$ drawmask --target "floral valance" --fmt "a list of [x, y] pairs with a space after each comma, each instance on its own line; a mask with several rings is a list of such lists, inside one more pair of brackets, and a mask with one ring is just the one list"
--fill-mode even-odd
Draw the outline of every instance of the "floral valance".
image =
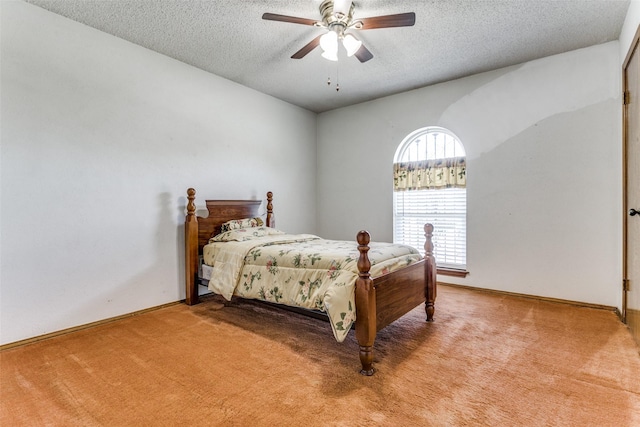
[[394, 191], [449, 188], [453, 187], [462, 188], [466, 188], [466, 163], [464, 157], [453, 158], [396, 163], [394, 165]]

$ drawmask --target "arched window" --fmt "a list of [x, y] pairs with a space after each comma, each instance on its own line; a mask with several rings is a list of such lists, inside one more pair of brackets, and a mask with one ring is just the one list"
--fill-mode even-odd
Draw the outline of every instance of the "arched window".
[[415, 131], [406, 137], [399, 146], [396, 152], [394, 162], [394, 242], [408, 244], [422, 251], [424, 242], [424, 224], [428, 222], [434, 224], [434, 254], [439, 268], [462, 270], [466, 270], [466, 166], [464, 146], [452, 132], [440, 127], [426, 127]]

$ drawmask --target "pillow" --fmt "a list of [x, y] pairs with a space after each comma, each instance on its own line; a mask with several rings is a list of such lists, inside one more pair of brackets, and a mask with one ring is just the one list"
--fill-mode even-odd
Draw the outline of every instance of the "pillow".
[[258, 217], [253, 218], [247, 218], [235, 220], [231, 220], [226, 222], [222, 224], [221, 229], [221, 233], [232, 230], [236, 229], [240, 229], [254, 227], [259, 227], [264, 225], [263, 220]]
[[265, 236], [285, 234], [285, 232], [269, 227], [252, 227], [250, 228], [242, 228], [231, 230], [221, 233], [210, 239], [210, 242], [245, 241]]

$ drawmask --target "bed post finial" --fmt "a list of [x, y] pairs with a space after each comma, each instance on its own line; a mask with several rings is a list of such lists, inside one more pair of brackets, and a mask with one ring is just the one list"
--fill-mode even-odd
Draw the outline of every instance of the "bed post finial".
[[428, 223], [424, 224], [425, 240], [424, 246], [425, 252], [425, 258], [428, 254], [428, 256], [433, 256], [434, 245], [432, 240], [434, 227], [432, 224]]
[[357, 235], [358, 248], [360, 255], [357, 263], [358, 273], [358, 277], [356, 280], [356, 320], [355, 335], [360, 347], [361, 374], [369, 376], [373, 375], [375, 371], [373, 367], [373, 346], [377, 330], [376, 311], [376, 299], [375, 290], [370, 274], [371, 263], [368, 257], [370, 234], [366, 231], [360, 231]]
[[274, 228], [275, 226], [275, 219], [273, 213], [273, 207], [272, 203], [273, 199], [273, 193], [269, 190], [267, 193], [267, 209], [266, 226], [269, 227]]
[[195, 213], [196, 208], [194, 203], [196, 191], [192, 188], [187, 189], [187, 197], [188, 201], [187, 206], [187, 216], [193, 216]]
[[434, 307], [437, 291], [437, 271], [436, 260], [433, 251], [434, 250], [433, 237], [434, 226], [429, 223], [424, 224], [425, 240], [424, 246], [425, 252], [425, 281], [426, 285], [425, 290], [425, 310], [427, 317], [427, 321], [433, 321], [435, 307]]
[[357, 263], [358, 268], [359, 272], [359, 276], [366, 279], [370, 279], [370, 274], [369, 272], [371, 265], [368, 255], [370, 239], [370, 234], [366, 231], [362, 230], [357, 235], [358, 249], [360, 252], [360, 256]]
[[196, 192], [192, 187], [187, 190], [187, 214], [185, 218], [185, 277], [186, 283], [185, 300], [186, 304], [191, 305], [198, 303], [198, 282], [197, 278], [198, 272], [198, 225], [197, 218], [195, 214], [196, 209], [194, 201]]

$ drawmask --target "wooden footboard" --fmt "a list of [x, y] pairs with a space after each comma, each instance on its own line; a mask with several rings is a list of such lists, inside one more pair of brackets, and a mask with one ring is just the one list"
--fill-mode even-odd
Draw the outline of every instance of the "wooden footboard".
[[358, 262], [359, 277], [356, 282], [356, 321], [355, 330], [356, 338], [360, 347], [360, 357], [362, 368], [360, 373], [364, 375], [372, 375], [375, 371], [372, 365], [373, 361], [373, 346], [377, 332], [421, 304], [425, 304], [426, 321], [433, 321], [436, 293], [436, 267], [432, 240], [433, 228], [432, 224], [426, 224], [424, 228], [425, 234], [425, 255], [424, 259], [407, 267], [371, 280], [369, 272], [371, 265], [368, 256], [370, 237], [368, 232], [362, 231], [358, 233], [357, 238], [360, 255]]

